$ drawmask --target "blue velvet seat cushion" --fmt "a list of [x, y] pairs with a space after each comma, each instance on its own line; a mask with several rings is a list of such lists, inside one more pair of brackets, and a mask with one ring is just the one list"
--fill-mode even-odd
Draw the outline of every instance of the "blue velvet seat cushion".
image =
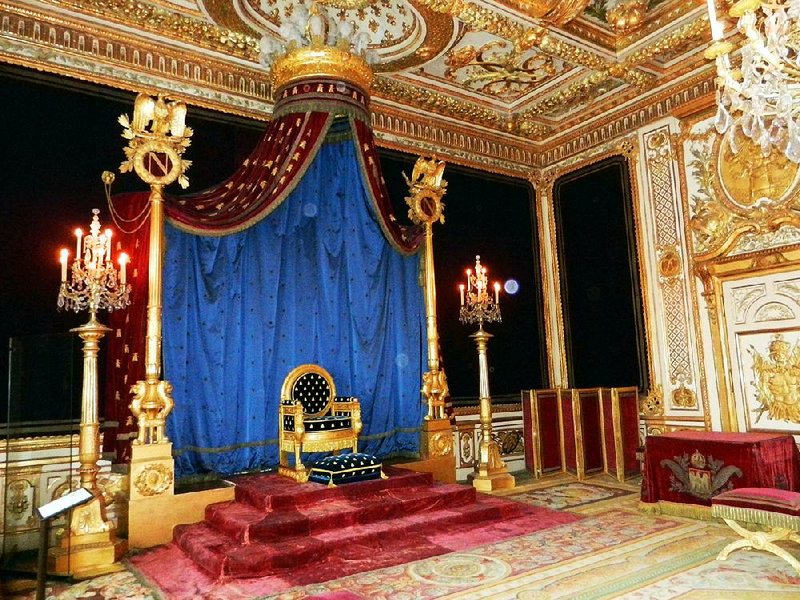
[[[352, 428], [350, 415], [342, 415], [340, 416], [328, 416], [316, 418], [308, 418], [304, 419], [304, 427], [306, 432], [326, 431], [330, 431], [342, 429], [348, 429]], [[294, 431], [294, 416], [284, 416], [283, 423], [284, 431]]]
[[363, 453], [349, 453], [336, 456], [329, 456], [315, 463], [310, 470], [309, 480], [325, 484], [340, 484], [381, 478], [382, 461], [371, 455]]

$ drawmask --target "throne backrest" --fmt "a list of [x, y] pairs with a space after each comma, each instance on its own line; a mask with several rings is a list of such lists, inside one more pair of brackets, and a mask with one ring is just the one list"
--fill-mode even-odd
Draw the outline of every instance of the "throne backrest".
[[311, 417], [323, 416], [328, 413], [336, 392], [332, 378], [328, 372], [320, 366], [308, 364], [295, 368], [286, 378], [281, 394], [283, 402], [291, 402], [298, 401], [302, 404], [304, 414]]

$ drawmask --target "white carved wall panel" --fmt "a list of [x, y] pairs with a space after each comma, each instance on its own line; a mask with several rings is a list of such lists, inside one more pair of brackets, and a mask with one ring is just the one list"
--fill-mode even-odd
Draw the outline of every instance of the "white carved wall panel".
[[789, 272], [724, 282], [723, 289], [725, 323], [738, 426], [740, 431], [777, 431], [800, 434], [800, 272]]

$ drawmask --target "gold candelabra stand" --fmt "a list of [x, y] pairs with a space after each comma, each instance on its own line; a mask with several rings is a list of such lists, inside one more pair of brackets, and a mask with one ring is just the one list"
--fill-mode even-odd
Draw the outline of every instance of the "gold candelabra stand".
[[79, 443], [80, 485], [94, 493], [94, 500], [73, 510], [68, 534], [62, 538], [61, 547], [52, 549], [50, 557], [54, 570], [78, 576], [92, 575], [117, 569], [114, 564], [124, 552], [125, 544], [116, 539], [111, 523], [106, 519], [105, 502], [97, 483], [98, 463], [100, 456], [98, 402], [98, 372], [97, 363], [100, 341], [110, 329], [97, 320], [97, 311], [122, 309], [129, 305], [130, 286], [126, 282], [127, 254], [119, 254], [119, 273], [112, 261], [112, 231], [108, 229], [101, 233], [98, 209], [94, 209], [88, 235], [84, 235], [82, 229], [76, 229], [76, 254], [69, 268], [69, 251], [63, 248], [60, 253], [61, 281], [57, 303], [59, 310], [89, 311], [89, 322], [71, 330], [83, 340], [83, 382], [81, 400], [81, 417]]
[[69, 253], [67, 249], [62, 249], [60, 254], [61, 270], [61, 282], [57, 302], [58, 308], [78, 312], [88, 309], [90, 318], [87, 323], [70, 331], [77, 333], [83, 341], [84, 360], [80, 434], [80, 485], [97, 494], [97, 479], [99, 452], [98, 386], [97, 360], [100, 340], [110, 330], [97, 320], [97, 311], [105, 309], [111, 311], [129, 306], [130, 287], [126, 282], [125, 268], [129, 258], [123, 253], [119, 254], [120, 275], [112, 262], [111, 229], [102, 233], [98, 209], [93, 209], [93, 215], [88, 234], [84, 237], [82, 229], [76, 229], [76, 255], [68, 270]]
[[501, 322], [499, 299], [500, 284], [495, 282], [493, 286], [493, 294], [489, 291], [486, 267], [481, 264], [480, 256], [476, 256], [475, 270], [466, 269], [466, 283], [459, 286], [461, 304], [459, 314], [460, 322], [467, 324], [478, 323], [478, 330], [470, 336], [476, 343], [479, 361], [479, 394], [481, 434], [478, 461], [474, 472], [470, 474], [469, 478], [476, 489], [486, 492], [498, 489], [506, 489], [515, 487], [515, 478], [508, 473], [507, 467], [501, 458], [499, 448], [492, 434], [492, 412], [488, 373], [488, 342], [493, 336], [484, 330], [483, 322]]

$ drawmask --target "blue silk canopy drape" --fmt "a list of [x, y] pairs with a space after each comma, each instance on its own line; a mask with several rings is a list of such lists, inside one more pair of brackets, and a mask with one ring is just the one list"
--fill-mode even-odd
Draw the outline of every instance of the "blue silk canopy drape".
[[203, 237], [167, 225], [165, 242], [163, 336], [164, 378], [172, 383], [176, 409], [167, 420], [167, 432], [174, 445], [178, 475], [208, 472], [230, 473], [268, 467], [277, 463], [277, 415], [281, 383], [292, 368], [303, 363], [318, 363], [331, 372], [339, 394], [360, 397], [364, 424], [359, 449], [379, 456], [418, 451], [418, 432], [424, 411], [419, 390], [425, 358], [425, 330], [423, 296], [418, 281], [418, 257], [400, 255], [387, 240], [377, 220], [365, 185], [353, 139], [325, 143], [292, 193], [263, 220], [243, 231], [222, 237]]

